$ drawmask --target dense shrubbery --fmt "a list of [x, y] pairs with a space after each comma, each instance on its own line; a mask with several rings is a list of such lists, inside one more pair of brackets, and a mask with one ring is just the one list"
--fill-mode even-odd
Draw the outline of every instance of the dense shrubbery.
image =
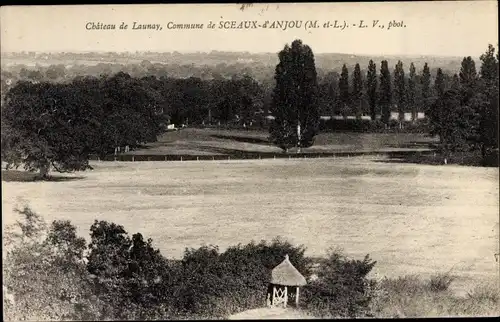
[[450, 290], [450, 286], [455, 277], [448, 272], [435, 275], [426, 280], [414, 275], [404, 276], [398, 278], [392, 279], [385, 278], [378, 283], [377, 290], [377, 295], [370, 305], [370, 310], [375, 317], [403, 318], [414, 318], [448, 316], [498, 316], [499, 291], [497, 285], [497, 280], [493, 283], [478, 285], [468, 292], [466, 296], [457, 296]]
[[[91, 241], [87, 248], [84, 240], [76, 236], [75, 229], [68, 221], [55, 221], [48, 229], [38, 216], [26, 208], [21, 213], [25, 218], [25, 223], [20, 222], [21, 233], [14, 237], [4, 266], [5, 276], [4, 285], [14, 297], [16, 303], [8, 303], [6, 313], [8, 317], [34, 319], [157, 319], [191, 317], [224, 317], [241, 311], [265, 306], [265, 302], [271, 270], [282, 261], [287, 253], [298, 270], [306, 277], [311, 274], [312, 260], [304, 256], [305, 248], [277, 238], [272, 241], [233, 246], [221, 253], [216, 246], [204, 246], [197, 249], [186, 249], [182, 260], [168, 260], [152, 247], [152, 240], [145, 241], [141, 234], [135, 234], [130, 238], [122, 226], [98, 220], [91, 226]], [[334, 304], [328, 305], [328, 312], [334, 315], [343, 315], [346, 308], [349, 314], [363, 314], [359, 307], [365, 307], [370, 299], [364, 296], [366, 275], [375, 264], [367, 259], [360, 261], [349, 261], [333, 254], [320, 265], [319, 279], [305, 291], [305, 306], [312, 309], [333, 300]]]
[[374, 294], [372, 291], [376, 285], [375, 281], [368, 279], [367, 276], [375, 265], [377, 263], [370, 259], [367, 254], [363, 260], [357, 260], [349, 259], [338, 251], [331, 251], [326, 258], [321, 260], [317, 273], [318, 278], [304, 287], [303, 296], [307, 308], [313, 312], [316, 316], [329, 317], [352, 317], [367, 316], [370, 302]]
[[69, 222], [63, 221], [54, 222], [49, 229], [40, 218], [28, 208], [19, 211], [24, 217], [24, 221], [19, 221], [14, 230], [7, 231], [5, 235], [6, 245], [8, 252], [4, 260], [3, 267], [4, 277], [3, 281], [4, 291], [13, 296], [13, 303], [4, 301], [4, 318], [10, 320], [26, 319], [31, 320], [43, 320], [96, 319], [101, 303], [94, 295], [92, 283], [83, 260], [84, 240], [76, 236], [75, 229]]
[[180, 302], [177, 306], [187, 312], [199, 315], [213, 316], [225, 316], [240, 311], [264, 306], [271, 270], [283, 260], [287, 253], [298, 269], [306, 276], [310, 270], [310, 261], [304, 255], [305, 248], [301, 247], [296, 247], [289, 243], [280, 239], [276, 239], [269, 243], [262, 241], [258, 244], [252, 243], [244, 246], [240, 245], [228, 248], [225, 252], [219, 253], [217, 247], [207, 246], [196, 249], [187, 249], [181, 262], [183, 283], [179, 283], [181, 292]]
[[172, 297], [170, 293], [171, 269], [166, 259], [156, 250], [152, 246], [152, 240], [144, 241], [142, 234], [134, 234], [131, 239], [121, 225], [117, 225], [103, 221], [96, 221], [91, 227], [91, 242], [88, 247], [87, 266], [88, 273], [93, 277], [96, 294], [105, 304], [105, 310], [100, 312], [101, 318], [138, 319], [160, 318], [171, 311], [171, 307], [167, 307]]
[[265, 306], [265, 299], [271, 271], [288, 254], [292, 263], [304, 276], [309, 277], [313, 271], [318, 276], [302, 288], [300, 306], [315, 316], [326, 317], [393, 317], [495, 314], [499, 291], [486, 286], [472, 290], [466, 298], [456, 298], [448, 291], [453, 278], [448, 274], [439, 274], [424, 282], [416, 277], [404, 277], [377, 282], [367, 277], [376, 263], [367, 256], [362, 260], [349, 259], [339, 251], [331, 251], [326, 258], [315, 260], [319, 266], [313, 269], [313, 260], [304, 255], [305, 249], [277, 238], [272, 241], [233, 246], [221, 253], [216, 246], [204, 246], [197, 249], [186, 249], [182, 260], [168, 260], [152, 247], [152, 240], [145, 240], [141, 234], [128, 235], [122, 226], [98, 220], [91, 226], [91, 243], [87, 246], [84, 239], [77, 236], [75, 227], [68, 221], [55, 221], [48, 227], [29, 207], [19, 211], [24, 218], [5, 234], [7, 253], [4, 262], [4, 320], [73, 320], [222, 318], [241, 311]]

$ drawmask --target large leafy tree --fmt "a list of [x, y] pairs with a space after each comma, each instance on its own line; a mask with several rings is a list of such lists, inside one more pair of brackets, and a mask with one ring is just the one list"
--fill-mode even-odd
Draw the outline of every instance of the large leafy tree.
[[163, 130], [165, 121], [162, 111], [164, 100], [159, 93], [157, 79], [135, 79], [124, 73], [119, 73], [111, 77], [77, 77], [72, 82], [64, 84], [23, 82], [18, 83], [6, 94], [4, 107], [2, 113], [2, 159], [10, 167], [24, 166], [28, 171], [40, 171], [41, 178], [47, 178], [51, 169], [61, 172], [84, 170], [90, 168], [88, 161], [91, 154], [97, 154], [103, 157], [112, 152], [115, 147], [128, 145], [132, 148], [147, 142], [153, 142]]
[[371, 119], [374, 120], [376, 119], [377, 91], [377, 78], [376, 65], [371, 59], [368, 66], [367, 79], [367, 93], [370, 110]]
[[97, 128], [92, 114], [87, 114], [88, 110], [75, 96], [71, 86], [67, 84], [59, 84], [20, 82], [7, 93], [2, 113], [2, 120], [8, 131], [3, 131], [7, 144], [1, 148], [7, 148], [7, 152], [2, 149], [2, 155], [7, 164], [15, 166], [24, 165], [25, 169], [31, 171], [40, 171], [41, 178], [47, 178], [51, 167], [60, 172], [90, 169], [88, 162], [89, 156], [92, 151], [92, 138]]
[[[145, 318], [157, 315], [162, 303], [168, 303], [167, 297], [170, 290], [169, 264], [166, 259], [160, 254], [159, 250], [153, 248], [151, 239], [145, 240], [140, 233], [134, 234], [131, 239], [122, 226], [104, 221], [95, 221], [91, 228], [91, 241], [89, 248], [87, 267], [88, 271], [94, 278], [96, 290], [96, 294], [111, 310], [100, 312], [102, 318], [116, 317], [126, 319]], [[131, 312], [139, 312], [145, 315], [129, 316]]]
[[286, 151], [291, 147], [296, 146], [300, 148], [311, 146], [318, 131], [319, 117], [319, 112], [317, 104], [317, 76], [313, 52], [309, 46], [303, 44], [301, 40], [294, 40], [290, 46], [287, 44], [283, 50], [279, 53], [279, 62], [276, 68], [276, 72], [275, 76], [276, 84], [273, 94], [271, 110], [275, 118], [270, 129], [270, 138], [273, 143]]
[[101, 79], [99, 87], [94, 94], [98, 93], [98, 106], [94, 112], [99, 118], [99, 142], [95, 148], [102, 155], [112, 152], [115, 147], [129, 146], [133, 148], [147, 142], [155, 142], [158, 134], [164, 130], [165, 119], [160, 107], [164, 105], [163, 100], [158, 91], [153, 88], [149, 82], [133, 78], [129, 75], [124, 73], [119, 73], [109, 78]]
[[454, 89], [449, 89], [436, 99], [432, 107], [429, 115], [431, 131], [431, 135], [439, 135], [441, 145], [446, 157], [448, 153], [458, 151], [468, 151], [470, 147], [469, 143], [474, 129], [470, 125], [469, 120], [473, 111], [469, 106], [461, 104], [461, 97], [460, 92]]
[[245, 125], [249, 125], [253, 121], [255, 112], [257, 111], [258, 107], [262, 106], [262, 101], [263, 93], [261, 88], [255, 80], [249, 76], [245, 75], [241, 80], [236, 81], [235, 85], [240, 89], [236, 92], [240, 95], [238, 95], [237, 99], [239, 103], [239, 111], [238, 113], [242, 123]]
[[447, 89], [445, 76], [441, 68], [438, 68], [434, 84], [434, 94], [433, 102], [428, 111], [430, 129], [432, 135], [438, 135], [440, 139], [440, 144], [444, 154], [445, 160], [449, 154], [458, 151], [466, 152], [471, 150], [474, 146], [474, 142], [477, 141], [477, 130], [478, 126], [477, 117], [477, 109], [485, 103], [479, 92], [477, 96], [472, 89], [476, 88], [476, 74], [473, 61], [466, 58], [464, 58], [458, 84], [456, 77], [451, 86]]

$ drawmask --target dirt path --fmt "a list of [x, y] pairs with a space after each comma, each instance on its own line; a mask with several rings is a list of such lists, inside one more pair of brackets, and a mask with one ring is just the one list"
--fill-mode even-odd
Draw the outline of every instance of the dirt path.
[[283, 309], [285, 308], [269, 308], [266, 307], [262, 308], [249, 310], [235, 314], [229, 317], [230, 320], [255, 319], [312, 319], [315, 318], [305, 313], [295, 309], [291, 308]]

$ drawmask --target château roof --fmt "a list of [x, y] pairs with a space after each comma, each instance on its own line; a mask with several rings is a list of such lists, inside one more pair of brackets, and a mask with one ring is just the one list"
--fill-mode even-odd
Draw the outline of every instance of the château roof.
[[306, 280], [302, 274], [293, 266], [289, 259], [289, 255], [286, 255], [284, 261], [275, 267], [272, 271], [271, 283], [273, 284], [289, 286], [302, 286], [306, 284]]

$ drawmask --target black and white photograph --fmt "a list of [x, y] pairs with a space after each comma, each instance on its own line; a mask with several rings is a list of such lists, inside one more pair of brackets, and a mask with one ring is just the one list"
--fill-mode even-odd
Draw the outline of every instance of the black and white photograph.
[[498, 1], [465, 1], [174, 4], [14, 5], [0, 7], [1, 89], [2, 266], [3, 321], [324, 319], [470, 317], [500, 316], [499, 89]]

